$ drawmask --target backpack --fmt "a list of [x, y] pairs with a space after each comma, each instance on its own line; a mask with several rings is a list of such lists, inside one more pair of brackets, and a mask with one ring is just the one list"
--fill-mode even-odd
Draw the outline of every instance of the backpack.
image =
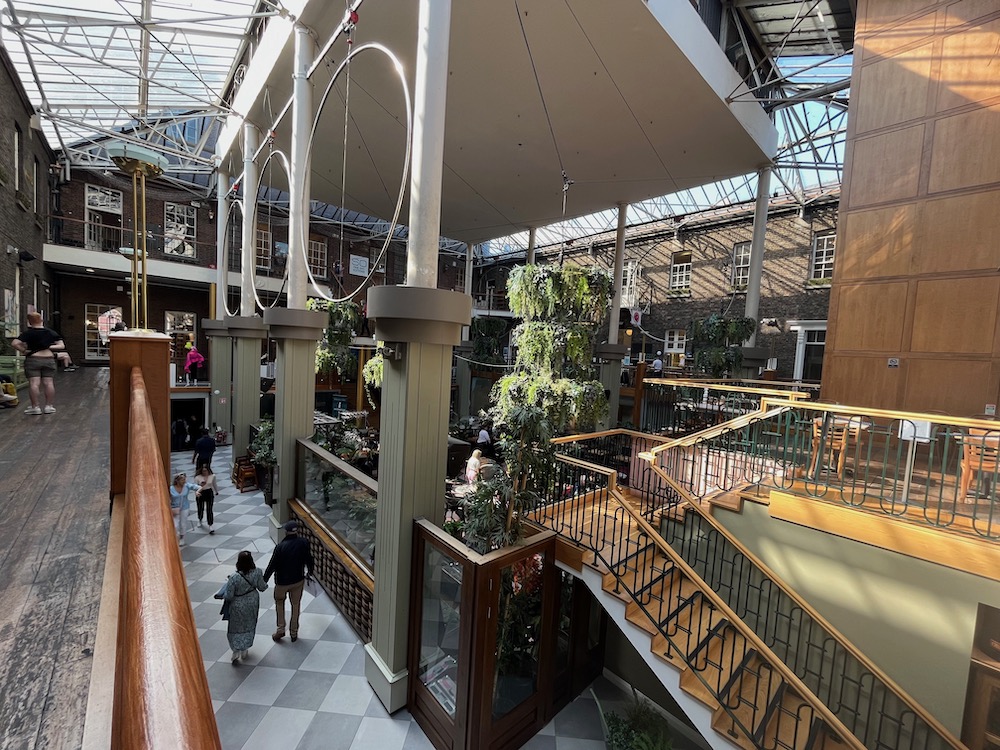
[[0, 407], [10, 408], [18, 406], [19, 401], [17, 395], [17, 391], [15, 385], [11, 382], [0, 382], [0, 393], [7, 395], [12, 396], [14, 400], [4, 400], [0, 403]]

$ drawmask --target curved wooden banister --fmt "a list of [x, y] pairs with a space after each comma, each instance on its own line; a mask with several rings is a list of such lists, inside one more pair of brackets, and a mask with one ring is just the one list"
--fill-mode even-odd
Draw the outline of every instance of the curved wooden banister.
[[115, 512], [125, 512], [121, 581], [120, 608], [111, 748], [118, 750], [195, 748], [209, 750], [221, 746], [169, 504], [168, 479], [164, 474], [154, 422], [140, 368], [134, 367], [131, 372], [128, 460], [124, 509], [116, 506]]
[[[696, 513], [719, 534], [727, 539], [739, 552], [782, 590], [801, 610], [805, 612], [861, 664], [907, 704], [911, 710], [938, 733], [955, 750], [967, 750], [963, 744], [945, 727], [863, 653], [848, 639], [807, 602], [803, 599], [766, 565], [702, 507], [683, 486], [675, 481], [652, 460], [650, 466], [657, 475], [685, 500], [687, 511]], [[652, 528], [643, 518], [644, 529]], [[629, 512], [635, 514], [634, 510], [628, 508]], [[654, 531], [657, 539], [660, 535]]]

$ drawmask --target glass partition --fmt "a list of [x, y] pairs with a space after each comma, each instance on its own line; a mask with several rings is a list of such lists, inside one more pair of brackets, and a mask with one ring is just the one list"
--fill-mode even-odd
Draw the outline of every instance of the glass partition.
[[377, 485], [374, 480], [309, 441], [300, 441], [300, 458], [301, 464], [299, 496], [338, 538], [355, 552], [358, 558], [370, 566], [374, 565], [377, 500]]
[[505, 715], [536, 693], [542, 633], [545, 555], [540, 552], [518, 560], [499, 571], [500, 586], [496, 646], [496, 680], [494, 686], [492, 713], [495, 720]]
[[460, 649], [461, 613], [462, 599], [461, 595], [463, 572], [461, 564], [436, 547], [429, 545], [425, 547], [423, 569], [419, 665], [418, 674], [419, 679], [450, 717], [455, 718], [457, 699], [458, 669], [461, 656]]

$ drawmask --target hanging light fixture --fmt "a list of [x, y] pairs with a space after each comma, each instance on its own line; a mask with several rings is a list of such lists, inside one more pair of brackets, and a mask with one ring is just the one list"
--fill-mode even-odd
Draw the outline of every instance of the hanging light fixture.
[[[148, 307], [147, 301], [146, 240], [146, 177], [155, 178], [164, 172], [168, 164], [167, 157], [150, 149], [130, 143], [118, 142], [107, 145], [106, 150], [109, 157], [121, 171], [132, 176], [133, 186], [133, 217], [134, 239], [133, 250], [130, 254], [132, 271], [131, 276], [132, 287], [131, 302], [132, 328], [146, 330]], [[141, 291], [140, 288], [140, 261], [141, 263]]]

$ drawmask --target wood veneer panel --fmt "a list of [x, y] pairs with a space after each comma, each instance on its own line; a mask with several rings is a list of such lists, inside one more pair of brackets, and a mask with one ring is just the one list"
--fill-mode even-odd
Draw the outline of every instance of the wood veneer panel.
[[801, 498], [772, 490], [769, 508], [771, 517], [822, 531], [853, 540], [994, 580], [1000, 581], [1000, 569], [996, 564], [996, 543], [989, 541], [950, 535], [939, 530], [871, 514], [862, 514], [850, 507], [815, 501], [805, 501]]
[[864, 8], [858, 8], [857, 32], [864, 59], [871, 53], [882, 54], [928, 37], [932, 35], [936, 26], [935, 0], [877, 0], [868, 2]]
[[928, 43], [889, 57], [881, 58], [861, 68], [859, 87], [865, 106], [857, 108], [856, 121], [856, 133], [860, 134], [873, 130], [914, 120], [926, 114], [928, 93], [933, 59], [933, 43]]
[[903, 314], [906, 305], [907, 287], [906, 282], [885, 282], [841, 287], [840, 293], [836, 346], [838, 350], [859, 350], [896, 353], [902, 348]]
[[824, 368], [823, 401], [845, 403], [857, 406], [891, 409], [899, 408], [899, 396], [902, 368], [888, 368], [885, 356], [859, 356], [831, 354], [828, 350]]
[[854, 150], [851, 164], [852, 172], [851, 193], [849, 201], [852, 208], [916, 197], [920, 171], [922, 147], [924, 136], [924, 125], [919, 125], [880, 135], [854, 141]]
[[[962, 359], [913, 359], [906, 361], [906, 378], [904, 400], [909, 408], [933, 411], [939, 411], [958, 416], [972, 416], [983, 412], [986, 403], [996, 403], [996, 389], [991, 377], [991, 363], [985, 360], [973, 361]], [[942, 383], [947, 383], [947, 387], [942, 387]]]
[[[947, 36], [942, 40], [942, 46], [937, 111], [941, 112], [976, 102], [982, 102], [1000, 95], [1000, 72], [994, 63], [1000, 32], [1000, 17]], [[962, 21], [958, 15], [950, 15], [951, 21]], [[993, 2], [993, 11], [998, 10], [997, 4]]]
[[838, 241], [838, 252], [836, 272], [839, 281], [867, 278], [905, 275], [909, 273], [914, 252], [914, 245], [920, 241], [917, 218], [919, 213], [914, 203], [883, 208], [852, 212], [844, 215], [841, 223], [842, 241]]
[[996, 240], [1000, 233], [1000, 189], [926, 201], [914, 214], [920, 225], [911, 232], [917, 245], [912, 256], [913, 274], [922, 274], [970, 271], [995, 271], [1000, 264], [1000, 252]]
[[917, 282], [910, 350], [916, 352], [987, 354], [992, 351], [993, 335], [996, 325], [998, 302], [1000, 295], [1000, 277], [986, 277], [926, 279]]
[[992, 106], [939, 119], [935, 126], [928, 192], [934, 193], [1000, 183], [1000, 103]]

